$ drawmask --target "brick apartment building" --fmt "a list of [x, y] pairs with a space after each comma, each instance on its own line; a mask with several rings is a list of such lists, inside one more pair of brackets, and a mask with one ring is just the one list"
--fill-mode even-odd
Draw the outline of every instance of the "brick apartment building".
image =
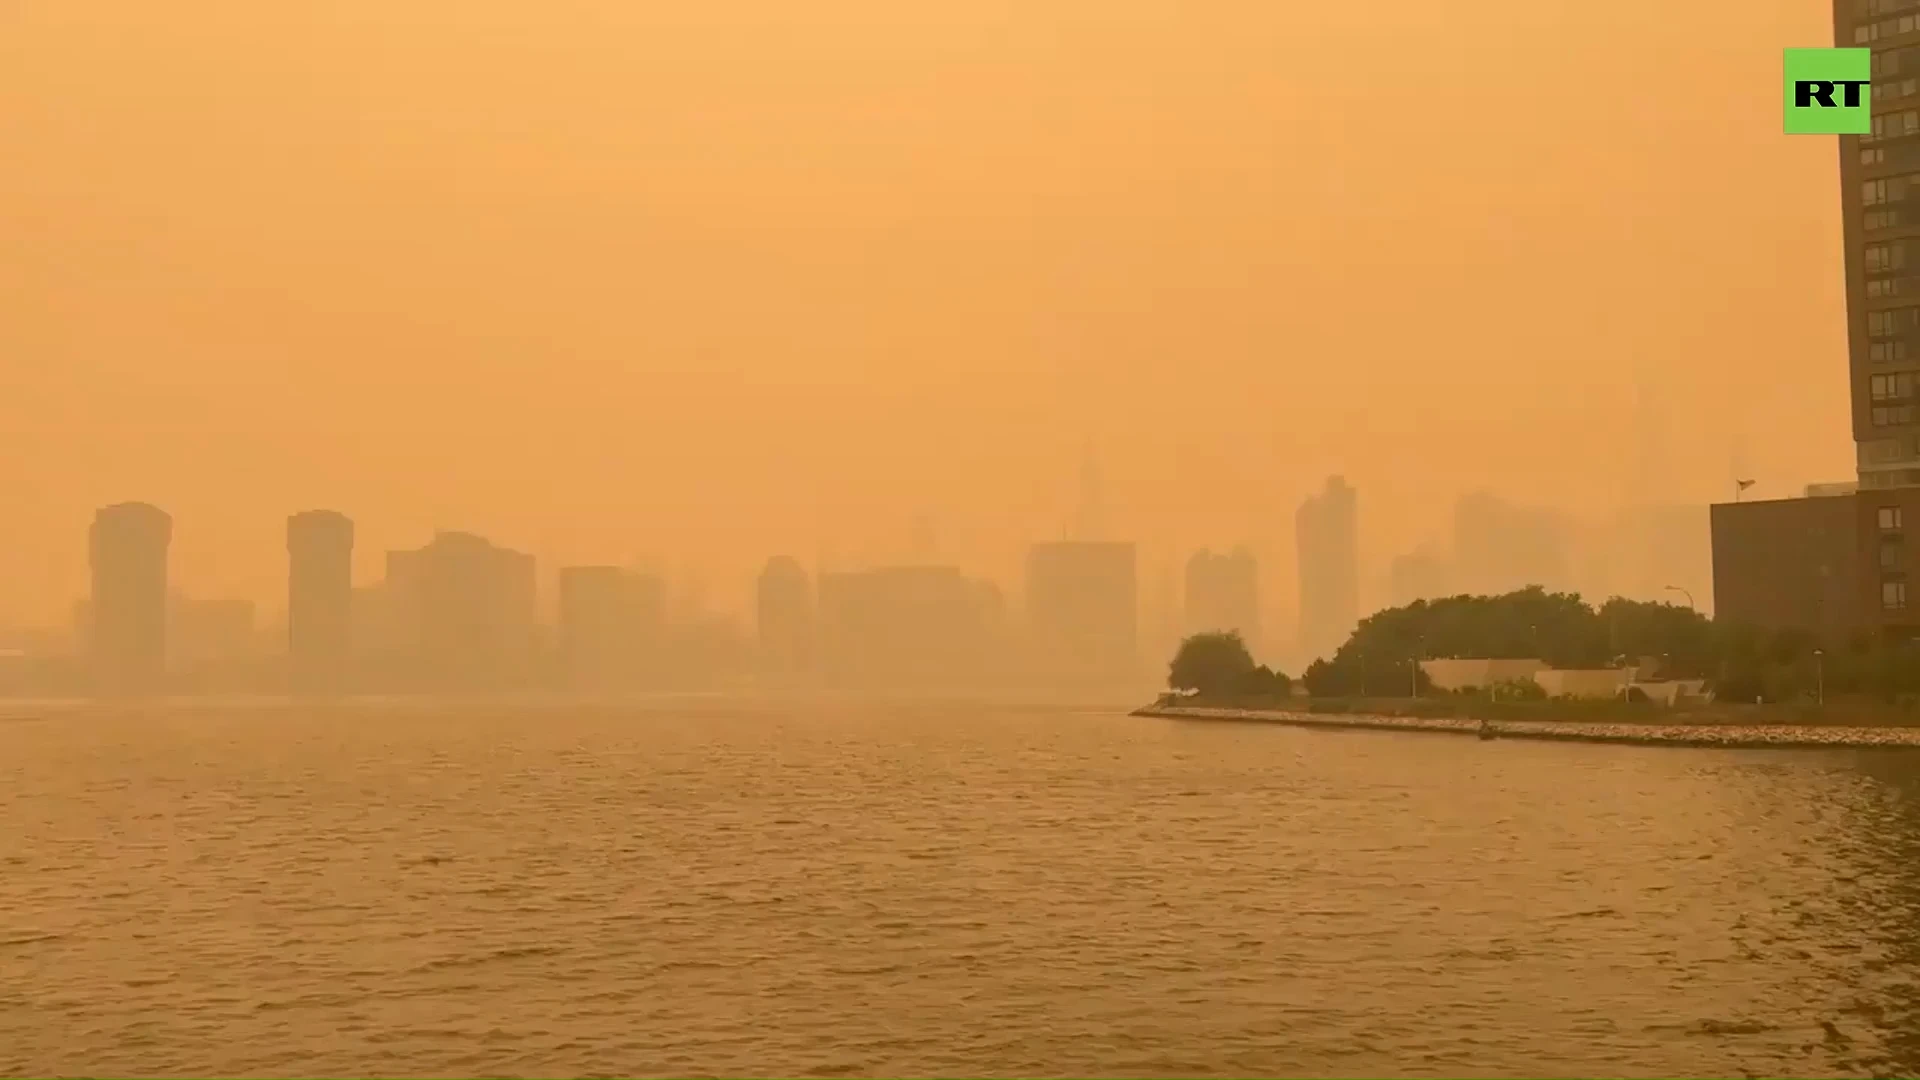
[[1920, 517], [1920, 486], [1844, 492], [1800, 498], [1719, 504], [1711, 507], [1714, 604], [1717, 619], [1736, 624], [1812, 630], [1836, 644], [1866, 632], [1910, 638], [1920, 631], [1920, 596], [1909, 596]]
[[1915, 635], [1915, 599], [1908, 598], [1915, 553], [1911, 536], [1920, 530], [1920, 0], [1834, 0], [1835, 44], [1872, 49], [1871, 134], [1838, 137], [1849, 352], [1848, 372], [1858, 483], [1842, 490], [1789, 499], [1721, 504], [1710, 508], [1716, 618], [1766, 627], [1815, 629], [1836, 642], [1866, 631]]

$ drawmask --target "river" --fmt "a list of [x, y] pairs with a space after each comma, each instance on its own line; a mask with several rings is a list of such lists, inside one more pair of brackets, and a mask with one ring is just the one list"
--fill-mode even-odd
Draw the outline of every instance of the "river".
[[1717, 751], [1528, 743], [1134, 718], [1109, 708], [747, 702], [720, 700], [607, 707], [170, 708], [60, 711], [0, 722], [0, 1071], [12, 1075], [1208, 1075], [1911, 1075], [1920, 1071], [1920, 767], [1908, 756], [1839, 751]]

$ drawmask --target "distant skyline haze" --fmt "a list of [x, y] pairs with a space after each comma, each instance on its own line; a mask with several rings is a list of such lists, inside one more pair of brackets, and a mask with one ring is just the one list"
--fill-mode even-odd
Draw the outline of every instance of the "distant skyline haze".
[[[59, 623], [86, 588], [85, 530], [96, 508], [137, 499], [173, 516], [172, 580], [186, 592], [285, 607], [286, 515], [325, 506], [355, 519], [355, 581], [378, 580], [383, 554], [464, 529], [537, 556], [549, 609], [554, 567], [656, 557], [699, 578], [716, 609], [750, 612], [753, 575], [774, 550], [884, 556], [925, 512], [944, 558], [1012, 587], [1027, 543], [1071, 528], [1085, 448], [1098, 450], [1102, 527], [1159, 561], [1249, 542], [1268, 567], [1291, 564], [1291, 508], [1335, 472], [1364, 492], [1362, 599], [1379, 604], [1389, 559], [1447, 535], [1453, 500], [1475, 489], [1597, 520], [1631, 502], [1640, 400], [1665, 418], [1659, 500], [1698, 505], [1727, 496], [1739, 446], [1756, 496], [1850, 475], [1844, 349], [1834, 154], [1826, 140], [1778, 137], [1779, 43], [1830, 40], [1825, 5], [1615, 3], [1325, 6], [1137, 0], [1028, 3], [727, 0], [701, 5], [346, 0], [310, 9], [213, 0], [36, 0], [0, 8], [0, 340], [1, 623]], [[1291, 574], [1267, 575], [1269, 611], [1292, 611]], [[1619, 78], [1624, 56], [1661, 68], [1659, 84]]]

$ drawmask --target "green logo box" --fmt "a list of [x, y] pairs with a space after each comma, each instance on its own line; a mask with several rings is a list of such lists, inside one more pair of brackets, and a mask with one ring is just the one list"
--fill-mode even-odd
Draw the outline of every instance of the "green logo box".
[[1784, 51], [1784, 102], [1786, 134], [1863, 135], [1871, 133], [1871, 50], [1867, 48], [1789, 48]]

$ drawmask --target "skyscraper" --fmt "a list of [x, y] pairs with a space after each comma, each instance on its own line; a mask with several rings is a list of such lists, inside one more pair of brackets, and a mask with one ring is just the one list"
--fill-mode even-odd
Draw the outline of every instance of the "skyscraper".
[[396, 606], [396, 631], [403, 639], [413, 673], [432, 687], [465, 689], [514, 685], [529, 676], [535, 635], [536, 580], [533, 556], [497, 546], [471, 533], [442, 531], [425, 547], [411, 551], [390, 551], [387, 560], [387, 584]]
[[157, 689], [165, 677], [168, 624], [168, 557], [172, 521], [166, 513], [146, 503], [122, 503], [98, 510], [90, 529], [91, 598], [87, 631], [96, 684], [104, 692], [129, 693]]
[[818, 619], [822, 674], [834, 685], [891, 688], [975, 685], [987, 668], [990, 612], [976, 583], [951, 566], [892, 566], [854, 572], [821, 574], [818, 589]]
[[1115, 683], [1140, 676], [1137, 635], [1138, 605], [1136, 548], [1131, 542], [1070, 542], [1042, 543], [1030, 547], [1026, 562], [1026, 620], [1036, 660], [1045, 676], [1081, 683]]
[[769, 672], [788, 675], [804, 670], [811, 661], [814, 627], [814, 601], [812, 584], [805, 570], [790, 556], [777, 556], [769, 559], [756, 582], [756, 626], [761, 662]]
[[1908, 601], [1916, 549], [1904, 522], [1920, 518], [1920, 8], [1908, 0], [1833, 0], [1836, 44], [1871, 50], [1870, 133], [1838, 136], [1852, 434], [1856, 447], [1856, 485], [1810, 485], [1805, 498], [1744, 501], [1737, 495], [1748, 483], [1736, 473], [1736, 501], [1710, 507], [1714, 614], [1717, 620], [1768, 628], [1822, 632], [1830, 648], [1865, 632], [1900, 639], [1920, 638], [1920, 604]]
[[1390, 605], [1404, 606], [1423, 599], [1431, 600], [1450, 595], [1450, 562], [1431, 545], [1423, 545], [1413, 551], [1394, 557], [1389, 566], [1387, 588]]
[[1554, 592], [1574, 588], [1571, 556], [1572, 524], [1564, 515], [1550, 509], [1514, 504], [1483, 491], [1464, 495], [1456, 502], [1453, 519], [1453, 569], [1456, 586], [1469, 594], [1499, 594], [1535, 584]]
[[288, 645], [290, 672], [295, 689], [307, 691], [336, 691], [345, 687], [352, 649], [353, 591], [351, 576], [354, 524], [348, 517], [330, 510], [313, 510], [289, 516], [286, 525], [286, 541], [289, 560], [288, 591]]
[[560, 568], [557, 580], [560, 650], [563, 678], [574, 688], [607, 688], [632, 681], [641, 652], [638, 594], [634, 576], [617, 566], [571, 566]]
[[1920, 13], [1909, 3], [1887, 0], [1833, 0], [1836, 44], [1872, 50], [1871, 134], [1839, 137], [1843, 244], [1847, 303], [1852, 423], [1860, 487], [1867, 489], [1920, 485], [1920, 315], [1920, 153]]
[[1329, 477], [1321, 494], [1304, 499], [1296, 514], [1296, 541], [1299, 581], [1299, 651], [1304, 658], [1330, 655], [1344, 640], [1358, 622], [1357, 493], [1339, 476]]
[[1229, 554], [1216, 554], [1207, 550], [1198, 551], [1189, 559], [1186, 570], [1184, 605], [1186, 632], [1232, 631], [1238, 633], [1251, 650], [1257, 651], [1260, 644], [1260, 625], [1257, 563], [1252, 553], [1242, 546]]

